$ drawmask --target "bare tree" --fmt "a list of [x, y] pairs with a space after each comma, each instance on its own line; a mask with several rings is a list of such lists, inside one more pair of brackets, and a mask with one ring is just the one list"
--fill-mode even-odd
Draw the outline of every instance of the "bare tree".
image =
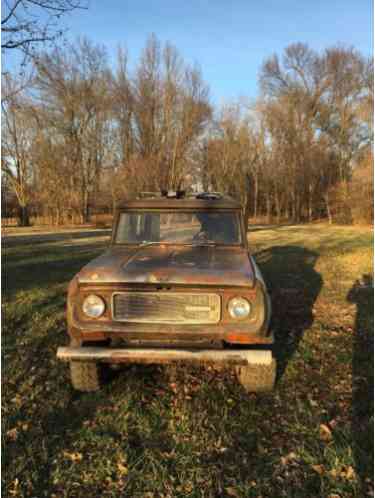
[[117, 69], [109, 69], [105, 49], [84, 40], [34, 57], [35, 73], [32, 91], [28, 87], [31, 83], [4, 77], [2, 172], [17, 198], [20, 212], [20, 223], [27, 224], [30, 205], [48, 215], [55, 224], [74, 220], [88, 222], [91, 208], [100, 198], [113, 207], [123, 198], [133, 198], [142, 190], [200, 187], [222, 191], [240, 199], [245, 216], [299, 222], [325, 217], [331, 222], [358, 219], [367, 211], [373, 217], [369, 197], [372, 191], [373, 125], [373, 63], [351, 48], [332, 47], [319, 54], [302, 43], [289, 45], [281, 57], [274, 55], [264, 62], [260, 73], [261, 95], [255, 104], [238, 103], [219, 110], [213, 119], [207, 86], [199, 68], [188, 66], [172, 44], [161, 45], [155, 36], [151, 35], [138, 62], [130, 69], [126, 50], [119, 50]]
[[109, 132], [110, 101], [107, 90], [107, 73], [106, 54], [103, 48], [93, 45], [86, 40], [80, 40], [77, 45], [69, 46], [68, 50], [55, 49], [51, 54], [45, 54], [39, 58], [36, 64], [37, 71], [36, 80], [36, 86], [38, 90], [38, 106], [44, 117], [43, 121], [55, 143], [60, 148], [63, 143], [64, 151], [61, 160], [65, 162], [71, 188], [78, 196], [78, 208], [83, 223], [89, 220], [89, 212], [90, 196], [95, 197], [102, 168], [107, 159], [106, 155], [108, 151], [107, 143]]
[[35, 49], [37, 45], [47, 42], [52, 42], [62, 35], [63, 31], [59, 25], [60, 18], [65, 15], [77, 9], [81, 9], [86, 7], [86, 0], [6, 0], [2, 5], [2, 19], [1, 23], [2, 39], [2, 50], [18, 49], [23, 51], [25, 55], [30, 55]]
[[266, 105], [264, 109], [266, 113], [270, 132], [270, 144], [273, 150], [277, 147], [279, 151], [279, 163], [281, 168], [290, 180], [290, 190], [292, 217], [296, 222], [306, 216], [310, 221], [313, 216], [313, 205], [320, 204], [319, 197], [325, 200], [327, 218], [332, 219], [332, 209], [331, 202], [333, 190], [338, 188], [336, 182], [341, 181], [343, 191], [341, 197], [346, 198], [348, 191], [347, 183], [350, 179], [353, 160], [363, 141], [363, 127], [358, 118], [358, 107], [360, 100], [365, 106], [370, 93], [361, 82], [366, 80], [365, 62], [363, 57], [353, 49], [335, 47], [327, 50], [321, 55], [314, 52], [306, 45], [298, 43], [286, 48], [281, 62], [276, 54], [263, 64], [260, 76], [261, 85]]
[[[113, 113], [118, 141], [118, 166], [116, 174], [128, 179], [127, 184], [132, 186], [132, 190], [142, 188], [147, 190], [160, 189], [175, 189], [182, 185], [185, 177], [192, 165], [193, 150], [211, 117], [211, 108], [208, 98], [208, 89], [198, 68], [192, 68], [186, 65], [174, 47], [167, 43], [163, 48], [153, 34], [148, 41], [133, 75], [128, 74], [126, 52], [120, 51], [118, 69], [112, 81]], [[134, 167], [144, 172], [144, 180], [129, 179]]]
[[7, 178], [9, 184], [16, 196], [19, 207], [19, 226], [28, 226], [30, 222], [29, 217], [29, 205], [31, 197], [31, 185], [33, 178], [33, 170], [30, 153], [30, 145], [32, 141], [34, 130], [30, 123], [30, 115], [28, 111], [28, 106], [25, 97], [18, 92], [13, 92], [12, 88], [15, 84], [10, 76], [5, 76], [5, 84], [9, 98], [2, 102], [2, 172]]

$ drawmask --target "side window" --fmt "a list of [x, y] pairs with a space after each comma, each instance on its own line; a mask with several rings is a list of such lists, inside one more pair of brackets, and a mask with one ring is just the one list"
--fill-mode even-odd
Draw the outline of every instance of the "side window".
[[117, 236], [116, 238], [118, 243], [125, 242], [131, 243], [134, 242], [138, 242], [138, 238], [141, 228], [141, 220], [138, 214], [122, 213], [120, 217], [117, 230]]
[[153, 213], [123, 213], [120, 217], [118, 226], [116, 239], [118, 243], [136, 243], [146, 241], [160, 241], [160, 215]]
[[217, 243], [236, 244], [239, 242], [239, 227], [237, 218], [231, 213], [201, 213], [197, 215], [197, 217], [200, 223], [200, 231], [195, 238], [204, 237]]
[[156, 213], [151, 214], [147, 214], [143, 216], [144, 220], [143, 240], [152, 241], [156, 242], [160, 241], [160, 214]]

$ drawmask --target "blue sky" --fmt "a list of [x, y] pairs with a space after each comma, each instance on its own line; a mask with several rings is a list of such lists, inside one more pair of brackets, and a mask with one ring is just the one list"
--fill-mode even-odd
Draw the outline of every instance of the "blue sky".
[[372, 54], [373, 11], [371, 0], [186, 0], [89, 0], [89, 9], [71, 14], [64, 22], [69, 27], [68, 38], [84, 35], [94, 41], [105, 45], [110, 55], [114, 55], [119, 44], [125, 45], [132, 60], [136, 60], [149, 34], [154, 32], [161, 41], [172, 41], [186, 61], [199, 63], [205, 79], [209, 84], [212, 101], [217, 104], [244, 96], [255, 97], [258, 91], [257, 77], [262, 61], [274, 52], [279, 53], [290, 43], [298, 41], [306, 42], [317, 51], [336, 44], [352, 45], [366, 55]]

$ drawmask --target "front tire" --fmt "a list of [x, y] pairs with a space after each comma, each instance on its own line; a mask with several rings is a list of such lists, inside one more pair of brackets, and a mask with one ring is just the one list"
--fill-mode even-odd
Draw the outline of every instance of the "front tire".
[[238, 367], [236, 367], [236, 373], [238, 380], [247, 392], [260, 393], [271, 392], [274, 388], [276, 376], [276, 360], [274, 358], [270, 364], [254, 364]]
[[98, 391], [102, 387], [103, 381], [103, 374], [102, 365], [95, 362], [71, 361], [70, 364], [70, 376], [72, 385], [74, 389], [79, 391], [86, 392], [91, 392]]

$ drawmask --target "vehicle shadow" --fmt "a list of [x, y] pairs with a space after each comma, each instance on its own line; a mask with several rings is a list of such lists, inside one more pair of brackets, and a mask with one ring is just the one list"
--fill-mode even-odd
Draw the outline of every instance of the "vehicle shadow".
[[355, 281], [347, 296], [347, 301], [356, 304], [356, 312], [353, 339], [352, 374], [352, 429], [353, 451], [355, 461], [356, 471], [359, 478], [363, 494], [366, 495], [368, 491], [365, 479], [372, 479], [373, 475], [373, 408], [374, 374], [373, 354], [374, 342], [373, 332], [374, 328], [373, 305], [373, 279], [371, 275], [363, 275], [361, 280]]
[[323, 279], [314, 268], [319, 255], [317, 252], [298, 246], [275, 246], [255, 253], [254, 256], [262, 272], [271, 296], [272, 308], [272, 317], [271, 326], [275, 336], [274, 352], [277, 362], [277, 381], [282, 377], [288, 363], [294, 354], [305, 331], [310, 328], [314, 320], [313, 306], [323, 286]]
[[[320, 496], [320, 482], [314, 472], [295, 465], [292, 472], [280, 462], [280, 457], [269, 451], [267, 440], [272, 439], [273, 443], [283, 448], [287, 447], [286, 441], [290, 436], [288, 428], [279, 422], [280, 410], [276, 396], [249, 394], [236, 382], [227, 377], [222, 383], [218, 382], [212, 384], [211, 397], [217, 401], [212, 409], [212, 401], [201, 400], [201, 405], [196, 413], [209, 413], [212, 426], [224, 427], [222, 433], [226, 440], [223, 444], [222, 452], [211, 450], [201, 457], [201, 465], [216, 475], [217, 496], [223, 496], [228, 483], [246, 483], [246, 486], [254, 486], [254, 492], [245, 496], [279, 496], [276, 490], [280, 484], [275, 476], [278, 472], [283, 475], [284, 485], [291, 489], [302, 485], [304, 480], [308, 480], [308, 490], [306, 496]], [[295, 353], [304, 332], [310, 328], [314, 320], [313, 306], [323, 286], [323, 278], [314, 268], [320, 254], [299, 246], [287, 245], [272, 247], [253, 253], [270, 290], [273, 310], [272, 326], [275, 336], [274, 351], [278, 366], [278, 380], [282, 376], [289, 362]], [[223, 405], [220, 396], [235, 400], [242, 400], [235, 405], [232, 418], [227, 419], [219, 414]], [[270, 486], [274, 488], [276, 494], [269, 494]], [[263, 415], [273, 413], [271, 418]]]

